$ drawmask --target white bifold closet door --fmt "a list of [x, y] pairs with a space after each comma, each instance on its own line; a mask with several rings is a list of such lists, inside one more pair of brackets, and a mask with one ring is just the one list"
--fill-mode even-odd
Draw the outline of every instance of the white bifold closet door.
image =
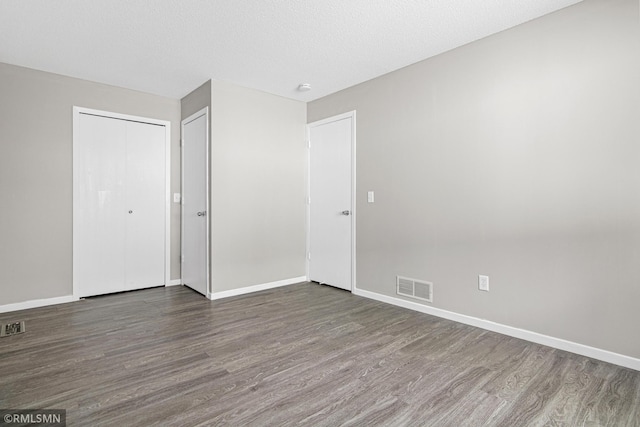
[[165, 126], [81, 113], [78, 117], [74, 137], [74, 282], [76, 296], [81, 297], [165, 285], [165, 229], [166, 167]]

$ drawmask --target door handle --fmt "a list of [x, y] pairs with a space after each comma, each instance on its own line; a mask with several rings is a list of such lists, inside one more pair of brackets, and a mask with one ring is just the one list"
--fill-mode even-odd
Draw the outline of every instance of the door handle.
[[350, 211], [349, 210], [345, 210], [340, 213], [343, 215], [348, 216], [350, 215]]
[[197, 216], [204, 216], [206, 215], [206, 211], [200, 211], [202, 212], [197, 212]]

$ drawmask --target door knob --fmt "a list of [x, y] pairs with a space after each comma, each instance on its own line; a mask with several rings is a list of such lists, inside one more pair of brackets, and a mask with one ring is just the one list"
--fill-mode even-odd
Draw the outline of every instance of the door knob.
[[340, 213], [343, 215], [348, 216], [350, 215], [350, 211], [349, 210], [345, 210]]
[[206, 215], [206, 211], [201, 211], [203, 212], [197, 212], [197, 216], [204, 216]]

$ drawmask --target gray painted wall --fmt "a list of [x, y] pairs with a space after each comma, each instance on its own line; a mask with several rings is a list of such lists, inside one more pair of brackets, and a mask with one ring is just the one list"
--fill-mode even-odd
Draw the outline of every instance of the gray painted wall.
[[[357, 109], [357, 287], [394, 297], [396, 274], [435, 282], [432, 306], [639, 358], [638, 326], [640, 322], [640, 57], [640, 17], [637, 0], [587, 0], [582, 3], [308, 104], [308, 122]], [[477, 291], [477, 274], [490, 275], [490, 293]], [[367, 204], [366, 191], [376, 190], [376, 203]]]
[[[172, 165], [171, 192], [180, 192], [180, 155], [179, 151], [180, 101], [53, 74], [0, 63], [0, 194], [2, 199], [0, 211], [0, 305], [40, 299], [72, 295], [72, 106], [78, 106], [172, 121]], [[178, 204], [171, 204], [171, 279], [179, 278], [180, 209]]]
[[305, 256], [306, 246], [306, 151], [305, 141], [306, 103], [296, 101], [218, 81], [213, 81], [211, 99], [211, 178], [212, 288], [214, 293], [244, 287], [305, 276], [306, 272]]
[[209, 80], [183, 98], [181, 100], [181, 119], [183, 120], [206, 107], [211, 108], [211, 80]]

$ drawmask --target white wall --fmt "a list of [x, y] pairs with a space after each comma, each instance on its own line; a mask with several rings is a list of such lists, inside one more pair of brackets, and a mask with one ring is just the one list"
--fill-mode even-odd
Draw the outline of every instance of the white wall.
[[[640, 358], [637, 326], [640, 322], [640, 66], [640, 17], [637, 0], [587, 0], [577, 5], [310, 103], [308, 107], [308, 122], [357, 109], [357, 287], [386, 296], [395, 296], [396, 274], [433, 281], [435, 307], [634, 357]], [[477, 274], [489, 274], [491, 290], [488, 294], [477, 290]], [[366, 204], [366, 191], [376, 190], [376, 203]]]
[[[0, 306], [34, 300], [70, 296], [72, 292], [72, 106], [78, 106], [171, 121], [172, 129], [172, 155], [171, 192], [179, 192], [180, 184], [179, 132], [180, 104], [177, 100], [0, 63], [0, 193], [2, 201], [0, 207]], [[171, 204], [171, 279], [179, 279], [180, 233], [179, 204]]]

